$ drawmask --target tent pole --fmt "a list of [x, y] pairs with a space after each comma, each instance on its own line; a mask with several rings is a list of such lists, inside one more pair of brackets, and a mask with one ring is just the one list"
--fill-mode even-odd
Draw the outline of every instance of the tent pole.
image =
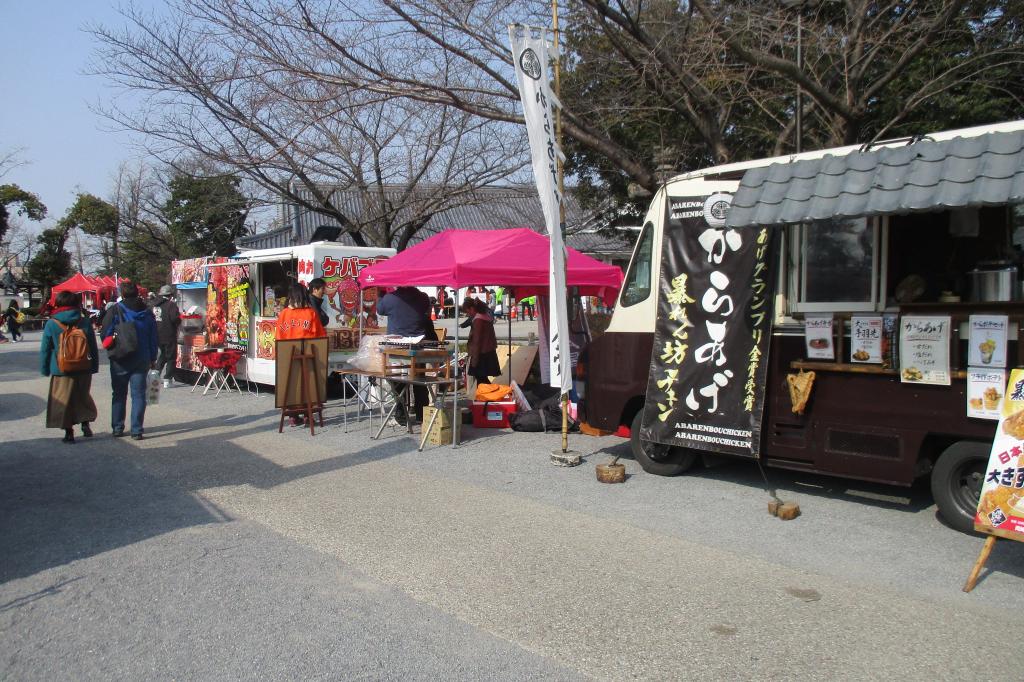
[[458, 447], [460, 438], [459, 434], [461, 423], [458, 401], [459, 385], [459, 367], [458, 363], [459, 349], [459, 301], [458, 299], [459, 291], [457, 287], [453, 291], [453, 300], [455, 305], [453, 317], [455, 334], [454, 351], [454, 373], [455, 381], [453, 393], [453, 419], [452, 423], [453, 443], [453, 449]]
[[[509, 384], [511, 387], [512, 381], [512, 345], [511, 341], [512, 327], [512, 322], [510, 313], [507, 309], [508, 307], [503, 300], [502, 304], [503, 310], [506, 314], [508, 330], [508, 350], [507, 363], [509, 378]], [[505, 296], [506, 301], [509, 300], [509, 295], [506, 289]]]

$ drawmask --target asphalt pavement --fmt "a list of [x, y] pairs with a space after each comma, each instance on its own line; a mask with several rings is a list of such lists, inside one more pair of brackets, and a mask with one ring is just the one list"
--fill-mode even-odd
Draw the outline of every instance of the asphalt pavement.
[[[345, 429], [339, 403], [328, 404], [326, 427], [315, 435], [294, 427], [279, 435], [271, 394], [204, 396], [184, 385], [167, 390], [148, 411], [143, 442], [109, 436], [109, 378], [103, 366], [92, 389], [101, 413], [94, 438], [64, 446], [59, 431], [42, 429], [47, 382], [36, 371], [37, 332], [24, 343], [0, 347], [0, 678], [7, 679], [750, 679], [1017, 679], [1024, 659], [1001, 634], [1014, 632], [1024, 603], [1024, 546], [1000, 540], [974, 593], [960, 589], [984, 541], [943, 526], [925, 488], [901, 489], [774, 471], [768, 473], [783, 498], [800, 502], [804, 515], [788, 523], [768, 516], [760, 473], [747, 462], [731, 462], [678, 478], [656, 478], [638, 468], [622, 438], [570, 437], [585, 463], [569, 470], [549, 464], [559, 436], [467, 428], [462, 447], [429, 447], [421, 454], [404, 430], [389, 427], [379, 441], [370, 440], [365, 423]], [[597, 484], [593, 466], [621, 455], [630, 478], [622, 486]]]

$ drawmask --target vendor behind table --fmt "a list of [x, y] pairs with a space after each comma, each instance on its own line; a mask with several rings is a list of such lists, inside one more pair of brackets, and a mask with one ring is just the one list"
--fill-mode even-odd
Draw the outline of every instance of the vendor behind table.
[[[438, 340], [430, 316], [430, 300], [427, 294], [412, 286], [401, 286], [381, 297], [377, 306], [378, 315], [387, 316], [387, 334], [408, 337], [422, 336], [426, 340]], [[414, 385], [413, 390], [415, 416], [417, 420], [422, 420], [423, 407], [429, 403], [429, 392], [424, 386]], [[403, 424], [408, 418], [407, 409], [402, 405], [395, 412], [395, 419]]]

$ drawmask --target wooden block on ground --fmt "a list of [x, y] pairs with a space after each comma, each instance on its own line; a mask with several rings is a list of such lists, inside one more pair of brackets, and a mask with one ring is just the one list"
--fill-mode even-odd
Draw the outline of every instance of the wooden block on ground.
[[778, 518], [785, 520], [791, 520], [797, 518], [800, 514], [800, 508], [798, 504], [790, 502], [784, 503], [779, 506], [777, 514]]
[[779, 507], [783, 504], [780, 500], [774, 499], [768, 502], [768, 513], [773, 516], [778, 516]]

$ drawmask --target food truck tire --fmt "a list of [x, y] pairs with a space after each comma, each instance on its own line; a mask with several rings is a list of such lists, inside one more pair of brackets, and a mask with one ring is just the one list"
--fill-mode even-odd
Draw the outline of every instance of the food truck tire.
[[698, 453], [694, 450], [672, 447], [641, 440], [640, 433], [642, 418], [642, 409], [633, 418], [630, 434], [630, 441], [632, 454], [645, 472], [662, 476], [676, 476], [690, 470], [697, 461]]
[[942, 453], [936, 463], [931, 476], [931, 490], [940, 514], [945, 522], [956, 530], [967, 533], [974, 532], [974, 518], [982, 485], [984, 481], [985, 469], [990, 449], [985, 443], [969, 441], [960, 441], [953, 444]]

